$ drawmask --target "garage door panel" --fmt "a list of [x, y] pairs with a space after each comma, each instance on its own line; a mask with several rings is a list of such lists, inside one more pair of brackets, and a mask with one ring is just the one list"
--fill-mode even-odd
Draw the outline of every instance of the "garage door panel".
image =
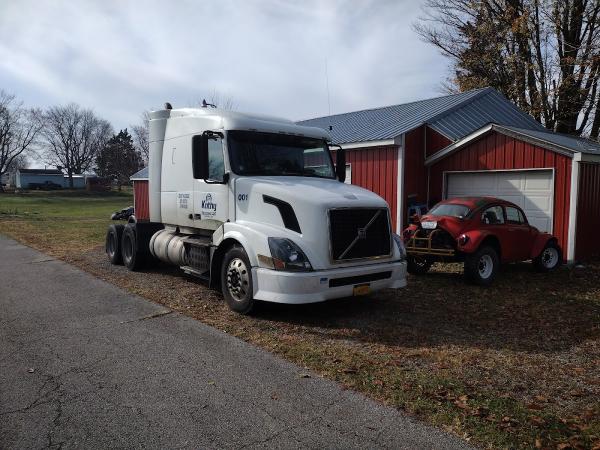
[[538, 211], [545, 215], [549, 215], [552, 209], [551, 200], [548, 196], [528, 195], [530, 196], [524, 196], [524, 204], [523, 208], [527, 211]]
[[511, 192], [521, 192], [523, 189], [523, 180], [519, 177], [512, 174], [496, 174], [497, 181], [497, 185], [498, 191], [510, 193]]
[[546, 231], [551, 229], [552, 225], [552, 224], [549, 218], [545, 217], [528, 217], [529, 224], [537, 228], [542, 231]]
[[552, 178], [547, 176], [549, 172], [545, 172], [539, 173], [535, 171], [531, 171], [526, 173], [525, 180], [525, 190], [539, 190], [549, 192], [551, 192], [553, 187], [552, 184]]
[[451, 173], [447, 174], [447, 198], [471, 196], [490, 196], [500, 198], [514, 203], [523, 209], [530, 223], [543, 231], [552, 231], [553, 219], [553, 195], [554, 189], [553, 174], [551, 170], [526, 170], [522, 171], [503, 171]]

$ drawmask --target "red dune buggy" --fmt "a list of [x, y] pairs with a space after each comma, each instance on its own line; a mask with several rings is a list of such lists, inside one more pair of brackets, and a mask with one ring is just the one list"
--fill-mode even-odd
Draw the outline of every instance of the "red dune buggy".
[[491, 284], [497, 274], [500, 264], [528, 260], [532, 260], [536, 268], [541, 271], [552, 271], [562, 263], [562, 252], [555, 237], [530, 225], [522, 209], [511, 202], [491, 197], [473, 197], [471, 198], [456, 198], [440, 202], [425, 215], [419, 218], [411, 218], [411, 224], [404, 230], [403, 237], [406, 246], [409, 272], [415, 274], [426, 273], [435, 262], [464, 262], [464, 272], [467, 279], [473, 283], [485, 286]]

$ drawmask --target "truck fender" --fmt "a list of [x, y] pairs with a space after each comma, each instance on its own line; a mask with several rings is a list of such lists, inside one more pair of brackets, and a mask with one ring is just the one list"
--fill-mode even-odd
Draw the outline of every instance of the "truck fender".
[[530, 258], [534, 259], [539, 256], [548, 243], [552, 240], [557, 241], [555, 237], [549, 234], [545, 233], [539, 233], [535, 238], [534, 242], [531, 249]]
[[251, 266], [254, 267], [258, 266], [258, 261], [254, 247], [250, 243], [249, 239], [245, 235], [238, 231], [234, 230], [231, 230], [224, 233], [223, 237], [217, 245], [217, 248], [221, 247], [224, 243], [226, 244], [233, 240], [238, 242], [245, 250], [249, 259]]
[[[457, 237], [457, 250], [466, 253], [474, 253], [478, 249], [481, 244], [488, 236], [492, 236], [492, 234], [486, 231], [478, 230], [472, 230], [467, 232], [463, 233]], [[463, 235], [467, 237], [467, 242], [463, 245], [461, 245], [461, 239], [460, 239]]]

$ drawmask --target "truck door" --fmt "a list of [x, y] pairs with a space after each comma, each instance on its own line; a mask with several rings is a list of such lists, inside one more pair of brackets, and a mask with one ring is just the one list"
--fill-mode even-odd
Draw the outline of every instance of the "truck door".
[[[217, 229], [220, 225], [228, 219], [229, 211], [229, 188], [225, 174], [223, 141], [221, 136], [217, 134], [210, 134], [206, 143], [208, 151], [208, 156], [207, 160], [208, 168], [208, 177], [205, 179], [194, 179], [194, 227], [205, 229], [213, 230]], [[204, 162], [193, 159], [193, 164], [201, 164]]]

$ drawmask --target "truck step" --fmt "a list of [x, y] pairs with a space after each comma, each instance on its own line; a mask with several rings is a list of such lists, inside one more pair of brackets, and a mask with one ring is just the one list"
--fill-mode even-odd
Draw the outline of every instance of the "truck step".
[[210, 279], [210, 272], [208, 271], [204, 271], [188, 266], [181, 266], [181, 269], [187, 274], [201, 279], [208, 282]]

